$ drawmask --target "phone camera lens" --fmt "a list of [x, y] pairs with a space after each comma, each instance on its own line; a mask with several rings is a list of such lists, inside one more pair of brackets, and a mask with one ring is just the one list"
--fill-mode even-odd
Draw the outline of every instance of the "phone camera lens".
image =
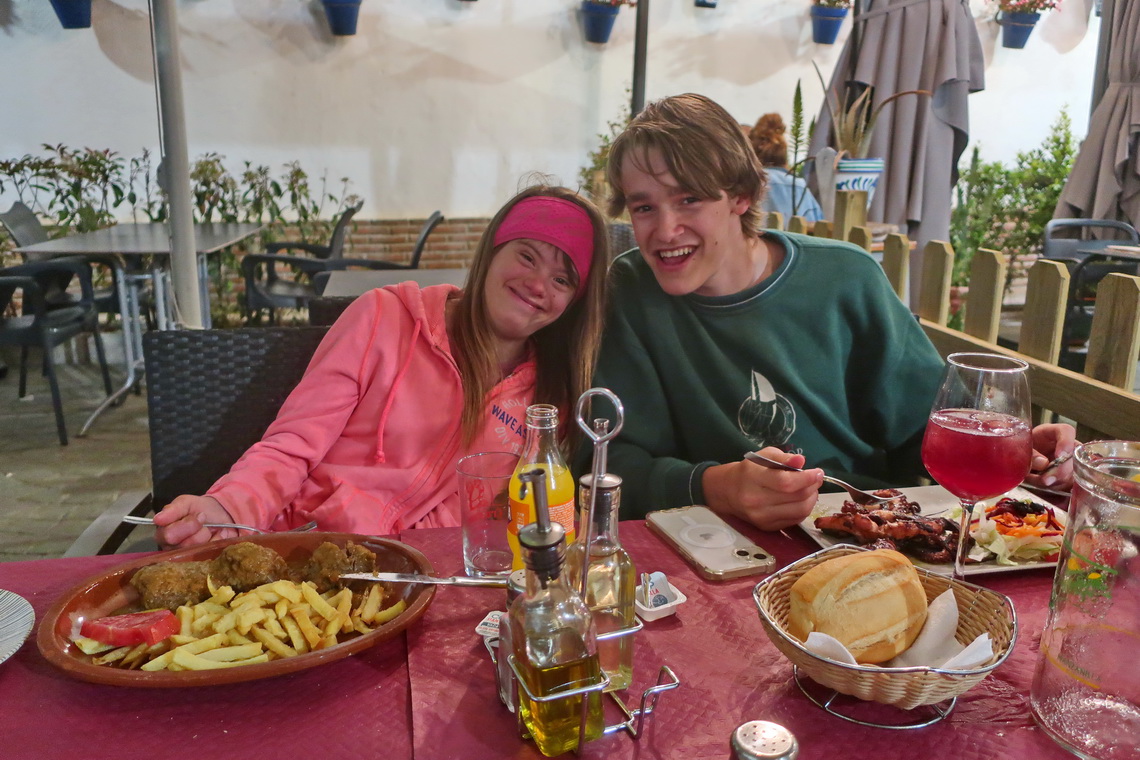
[[766, 559], [766, 555], [762, 553], [757, 553], [752, 556], [756, 559], [762, 561]]
[[736, 555], [742, 557], [746, 557], [750, 556], [748, 551], [743, 549], [740, 549], [736, 551]]

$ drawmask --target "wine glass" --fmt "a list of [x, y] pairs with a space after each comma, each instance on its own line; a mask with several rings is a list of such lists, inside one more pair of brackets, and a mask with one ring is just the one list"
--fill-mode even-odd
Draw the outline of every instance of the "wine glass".
[[1027, 378], [1028, 363], [1018, 359], [988, 353], [953, 353], [948, 358], [942, 384], [934, 401], [922, 444], [922, 460], [932, 478], [959, 499], [962, 507], [958, 548], [955, 555], [954, 578], [962, 580], [968, 552], [971, 520], [976, 502], [1001, 495], [1020, 483], [1029, 472], [1032, 455], [1031, 428], [1029, 423], [1030, 395]]

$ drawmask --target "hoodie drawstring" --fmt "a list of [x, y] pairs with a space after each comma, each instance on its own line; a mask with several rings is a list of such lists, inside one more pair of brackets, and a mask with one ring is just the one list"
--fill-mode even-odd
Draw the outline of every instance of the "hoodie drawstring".
[[383, 464], [386, 460], [383, 448], [383, 438], [387, 420], [393, 402], [395, 398], [397, 389], [412, 360], [415, 345], [421, 331], [421, 322], [416, 319], [414, 329], [404, 361], [393, 382], [379, 420], [377, 431], [377, 446], [375, 458], [375, 464]]

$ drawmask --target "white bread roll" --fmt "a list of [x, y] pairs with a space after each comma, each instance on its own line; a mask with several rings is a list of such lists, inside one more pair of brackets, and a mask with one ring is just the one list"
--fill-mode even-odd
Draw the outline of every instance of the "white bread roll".
[[843, 643], [859, 663], [876, 664], [889, 660], [907, 649], [918, 635], [926, 619], [928, 603], [916, 570], [907, 557], [892, 549], [856, 553], [828, 560], [810, 569], [791, 586], [787, 632], [803, 642], [812, 631], [828, 634]]

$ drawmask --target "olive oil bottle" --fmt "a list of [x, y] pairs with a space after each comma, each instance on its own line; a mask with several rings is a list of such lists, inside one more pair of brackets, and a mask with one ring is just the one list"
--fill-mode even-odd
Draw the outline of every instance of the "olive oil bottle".
[[597, 684], [601, 681], [594, 627], [589, 610], [568, 584], [563, 569], [565, 533], [561, 525], [550, 520], [546, 502], [546, 473], [537, 468], [521, 474], [520, 498], [533, 488], [537, 521], [524, 527], [518, 535], [526, 567], [526, 589], [511, 605], [508, 616], [516, 666], [521, 680], [518, 690], [518, 710], [524, 725], [541, 752], [550, 758], [575, 749], [579, 742], [584, 698], [587, 702], [585, 740], [600, 738], [604, 729], [600, 690], [549, 701], [534, 700], [527, 693], [542, 697]]
[[[631, 559], [620, 543], [617, 531], [618, 511], [620, 503], [621, 477], [608, 473], [599, 478], [592, 529], [585, 525], [593, 487], [593, 475], [583, 475], [580, 479], [579, 501], [583, 523], [578, 532], [578, 538], [567, 551], [566, 564], [571, 590], [582, 591], [582, 574], [586, 574], [584, 601], [591, 612], [597, 633], [604, 633], [633, 626], [635, 613], [636, 571]], [[601, 667], [610, 680], [607, 691], [626, 689], [632, 681], [633, 636], [626, 635], [598, 642], [597, 647]], [[589, 550], [584, 544], [587, 535], [591, 536]]]

